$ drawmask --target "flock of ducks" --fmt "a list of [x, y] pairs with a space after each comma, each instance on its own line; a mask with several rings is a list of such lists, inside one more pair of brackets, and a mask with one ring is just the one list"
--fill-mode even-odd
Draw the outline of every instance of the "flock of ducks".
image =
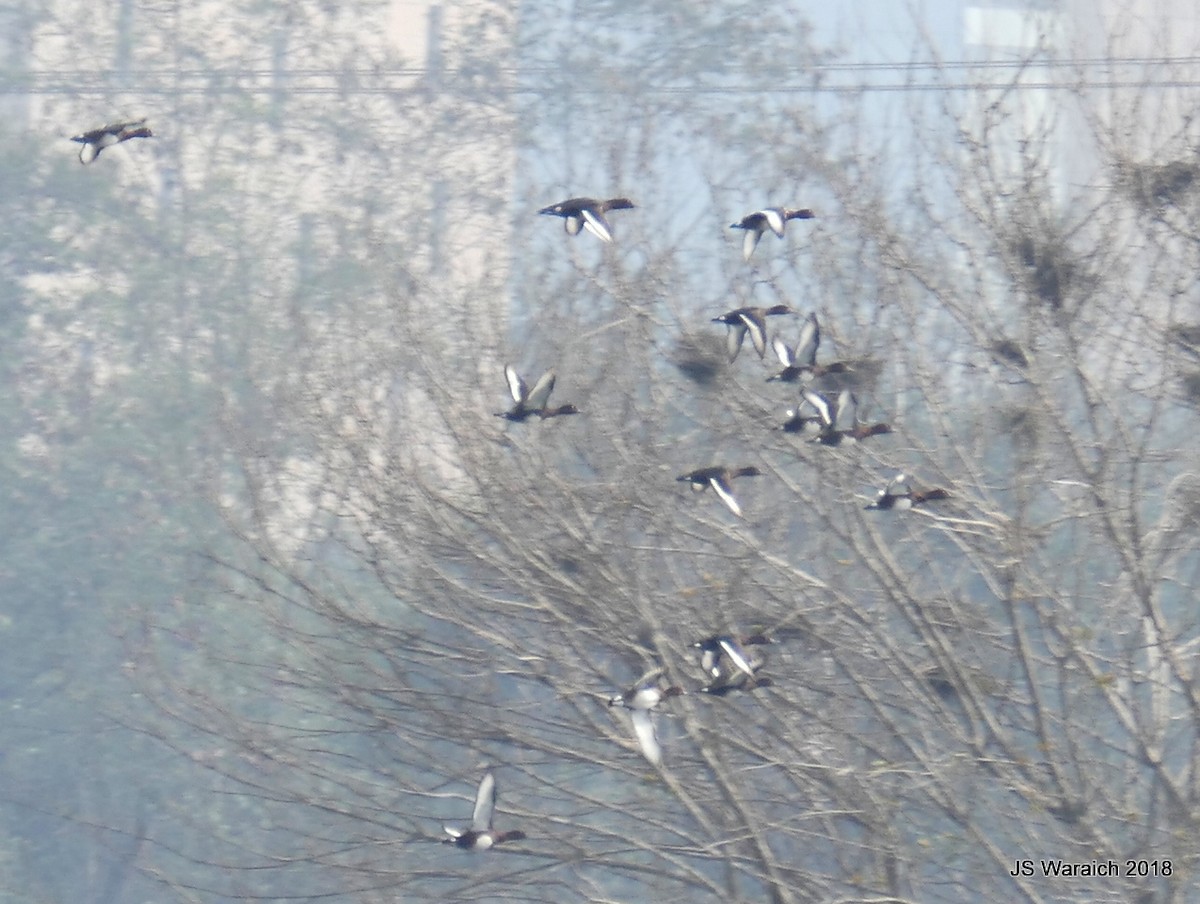
[[[803, 382], [800, 405], [788, 412], [783, 431], [810, 435], [810, 441], [827, 447], [859, 442], [873, 436], [892, 432], [888, 423], [864, 423], [858, 419], [858, 400], [848, 388], [832, 399], [807, 384], [826, 376], [851, 373], [855, 369], [847, 362], [817, 363], [821, 327], [816, 313], [809, 313], [793, 346], [776, 333], [770, 344], [783, 368], [766, 381]], [[585, 229], [606, 243], [613, 242], [613, 230], [604, 214], [613, 210], [633, 209], [635, 205], [625, 197], [600, 200], [580, 196], [541, 208], [539, 214], [563, 217], [566, 232], [573, 237]], [[727, 350], [731, 364], [738, 357], [747, 337], [761, 359], [768, 348], [768, 318], [798, 313], [785, 303], [767, 307], [741, 306], [711, 319], [727, 327]], [[573, 404], [549, 407], [548, 400], [556, 379], [553, 369], [543, 374], [531, 390], [509, 363], [504, 370], [514, 407], [496, 415], [518, 422], [535, 415], [543, 419], [580, 413]], [[812, 209], [779, 207], [757, 210], [729, 227], [744, 230], [743, 257], [748, 261], [767, 229], [782, 239], [787, 221], [815, 218]], [[734, 467], [718, 465], [694, 470], [676, 478], [699, 492], [710, 488], [736, 517], [745, 517], [730, 485], [734, 478], [762, 474], [754, 466]], [[868, 508], [906, 508], [949, 497], [945, 490], [891, 492], [902, 484], [908, 486], [904, 475], [898, 475]]]
[[[765, 634], [757, 633], [748, 636], [714, 635], [695, 642], [691, 646], [700, 651], [700, 665], [708, 681], [699, 691], [714, 696], [723, 696], [735, 690], [771, 686], [771, 680], [758, 674], [767, 657], [755, 647], [776, 642]], [[681, 686], [665, 684], [661, 666], [649, 671], [624, 691], [609, 698], [609, 706], [628, 709], [635, 736], [646, 759], [656, 767], [662, 763], [662, 752], [651, 713], [662, 701], [687, 693]], [[526, 839], [525, 833], [519, 830], [496, 831], [492, 825], [497, 795], [497, 783], [490, 768], [482, 778], [477, 789], [470, 829], [442, 826], [447, 836], [442, 842], [473, 850], [485, 850], [506, 841]]]
[[[824, 376], [853, 372], [848, 362], [817, 363], [821, 328], [816, 313], [809, 313], [793, 346], [777, 334], [769, 344], [783, 366], [767, 382], [803, 382], [800, 405], [788, 412], [783, 431], [810, 435], [810, 442], [828, 446], [860, 442], [868, 437], [891, 432], [890, 424], [860, 422], [856, 396], [844, 388], [834, 400], [808, 385]], [[691, 644], [698, 651], [705, 682], [699, 692], [715, 697], [772, 684], [760, 672], [767, 659], [759, 647], [776, 642], [762, 633], [745, 636], [713, 635]], [[666, 684], [662, 666], [651, 669], [626, 690], [609, 697], [608, 704], [628, 710], [634, 735], [645, 758], [656, 767], [662, 764], [662, 750], [651, 713], [664, 701], [687, 692], [679, 686]], [[598, 199], [578, 197], [541, 208], [539, 214], [562, 217], [567, 235], [575, 236], [585, 229], [607, 244], [613, 242], [613, 231], [605, 213], [635, 208], [629, 198]], [[530, 389], [510, 363], [503, 369], [514, 407], [496, 415], [520, 423], [533, 416], [545, 419], [581, 413], [574, 405], [548, 406], [557, 379], [553, 370], [546, 371]], [[741, 307], [712, 318], [727, 327], [727, 352], [731, 363], [738, 357], [747, 337], [761, 359], [767, 351], [768, 318], [797, 313], [786, 304], [767, 307]], [[464, 831], [445, 826], [447, 844], [484, 849], [509, 839], [526, 837], [518, 831], [494, 832], [491, 817], [495, 799], [495, 779], [489, 770], [480, 782], [471, 829]], [[676, 478], [699, 492], [709, 489], [740, 519], [744, 513], [731, 488], [736, 478], [762, 476], [757, 467], [715, 465], [696, 469]], [[778, 208], [757, 210], [729, 227], [744, 230], [743, 259], [749, 260], [767, 229], [782, 239], [787, 221], [815, 218], [811, 209]], [[892, 479], [867, 508], [903, 510], [950, 496], [944, 489], [915, 490], [903, 473]]]
[[[713, 635], [691, 644], [700, 651], [700, 665], [708, 682], [699, 691], [712, 696], [722, 697], [734, 691], [770, 686], [772, 681], [758, 673], [766, 661], [765, 655], [753, 647], [776, 642], [763, 633], [740, 637], [729, 635]], [[680, 686], [664, 686], [662, 667], [657, 667], [646, 673], [629, 688], [609, 699], [609, 707], [619, 706], [629, 710], [635, 736], [646, 759], [655, 766], [661, 765], [662, 753], [650, 712], [665, 700], [686, 693]]]
[[[847, 362], [817, 363], [821, 327], [815, 313], [809, 313], [793, 346], [777, 334], [770, 344], [783, 369], [766, 379], [770, 382], [802, 383], [800, 405], [789, 411], [781, 430], [808, 435], [810, 442], [827, 446], [857, 443], [873, 436], [892, 432], [890, 424], [860, 422], [857, 399], [850, 389], [843, 389], [832, 399], [809, 384], [825, 376], [850, 373], [855, 369]], [[776, 642], [762, 633], [746, 636], [714, 635], [695, 642], [706, 683], [699, 690], [713, 697], [772, 684], [759, 673], [767, 658], [758, 647]], [[627, 689], [609, 698], [609, 706], [628, 710], [635, 737], [645, 758], [657, 768], [663, 760], [652, 712], [667, 699], [687, 693], [682, 687], [665, 683], [663, 667], [653, 668]], [[534, 415], [543, 419], [580, 413], [574, 405], [548, 406], [556, 378], [553, 370], [546, 371], [530, 389], [510, 363], [503, 368], [514, 407], [497, 415], [519, 423]], [[573, 237], [585, 229], [607, 244], [613, 241], [612, 226], [604, 215], [610, 211], [635, 208], [627, 198], [608, 199], [574, 198], [542, 208], [539, 214], [563, 217], [566, 232]], [[741, 307], [712, 318], [727, 327], [727, 352], [731, 363], [738, 357], [747, 337], [761, 359], [766, 356], [769, 317], [796, 314], [789, 305], [779, 304], [769, 307]], [[489, 771], [480, 783], [471, 831], [446, 828], [449, 842], [465, 847], [486, 848], [505, 840], [525, 837], [521, 832], [495, 833], [490, 826], [495, 797], [495, 780]], [[762, 476], [758, 467], [717, 465], [695, 469], [676, 478], [699, 493], [709, 489], [740, 519], [745, 516], [732, 490], [732, 482], [739, 477]], [[812, 210], [779, 207], [754, 211], [729, 227], [744, 230], [743, 259], [749, 260], [767, 229], [782, 239], [787, 221], [814, 218]], [[943, 488], [916, 489], [904, 473], [895, 476], [866, 508], [876, 510], [904, 510], [950, 497]]]
[[[770, 344], [783, 368], [767, 381], [803, 382], [800, 406], [788, 412], [782, 431], [810, 435], [810, 442], [834, 447], [892, 431], [886, 423], [864, 424], [858, 420], [858, 401], [849, 389], [843, 389], [834, 401], [806, 384], [824, 376], [854, 370], [847, 362], [817, 363], [821, 329], [815, 312], [808, 314], [794, 347], [777, 334]], [[720, 698], [734, 691], [771, 685], [770, 679], [759, 674], [767, 658], [758, 647], [776, 642], [762, 633], [745, 636], [713, 635], [691, 644], [698, 651], [705, 682], [699, 692]], [[663, 760], [651, 712], [665, 700], [686, 693], [680, 686], [665, 684], [662, 667], [647, 672], [625, 691], [609, 698], [609, 706], [628, 709], [635, 737], [646, 759], [657, 767]], [[525, 839], [522, 830], [497, 831], [492, 827], [498, 789], [494, 774], [488, 769], [478, 784], [470, 828], [444, 827], [445, 843], [468, 849], [485, 850], [506, 841]], [[503, 369], [513, 406], [495, 414], [517, 424], [535, 416], [542, 420], [581, 413], [575, 405], [548, 406], [557, 379], [554, 370], [544, 372], [531, 388], [510, 363]], [[628, 198], [596, 199], [579, 197], [542, 208], [539, 213], [563, 218], [566, 234], [574, 236], [585, 230], [606, 243], [613, 243], [613, 231], [605, 213], [636, 207]], [[797, 313], [785, 304], [768, 307], [740, 307], [712, 319], [726, 326], [729, 361], [735, 361], [748, 335], [760, 359], [766, 355], [769, 317]], [[697, 469], [677, 477], [698, 492], [710, 489], [737, 518], [744, 515], [732, 491], [733, 479], [762, 475], [758, 467], [717, 465]], [[787, 221], [814, 219], [812, 210], [781, 207], [756, 210], [729, 227], [744, 230], [743, 259], [749, 260], [767, 229], [782, 239]], [[78, 159], [85, 165], [94, 161], [104, 149], [135, 138], [154, 137], [145, 120], [109, 123], [71, 138], [82, 145]], [[905, 474], [898, 474], [866, 508], [877, 510], [904, 510], [950, 497], [944, 489], [915, 489]]]

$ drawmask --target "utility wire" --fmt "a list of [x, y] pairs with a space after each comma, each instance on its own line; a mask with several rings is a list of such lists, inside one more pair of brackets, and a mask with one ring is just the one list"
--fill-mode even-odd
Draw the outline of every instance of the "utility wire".
[[[1176, 90], [1200, 88], [1199, 79], [1097, 81], [1068, 83], [1044, 81], [967, 81], [947, 83], [876, 83], [750, 86], [649, 86], [642, 90], [647, 94], [695, 96], [712, 95], [781, 94], [829, 94], [1011, 91], [1146, 90]], [[109, 95], [117, 93], [170, 97], [238, 95], [333, 96], [365, 95], [388, 96], [402, 92], [412, 86], [396, 85], [365, 86], [359, 85], [299, 85], [291, 83], [276, 86], [248, 84], [193, 86], [167, 86], [115, 80], [108, 83], [44, 85], [40, 84], [0, 85], [0, 95]], [[515, 86], [501, 87], [492, 83], [483, 94], [506, 96], [543, 96], [553, 93], [552, 89]], [[601, 85], [585, 89], [576, 84], [571, 90], [574, 95], [613, 95], [612, 88]], [[443, 79], [443, 89], [452, 87], [452, 80]]]
[[[975, 91], [1002, 88], [1021, 90], [1132, 89], [1179, 89], [1200, 87], [1200, 56], [1149, 57], [1069, 58], [1042, 57], [1006, 60], [898, 61], [845, 62], [783, 68], [797, 81], [721, 84], [722, 72], [702, 73], [715, 84], [643, 84], [646, 92], [676, 95], [775, 93], [820, 93]], [[347, 69], [319, 68], [168, 69], [164, 68], [110, 71], [50, 69], [7, 72], [0, 80], [0, 94], [95, 94], [121, 91], [170, 96], [236, 94], [384, 95], [408, 88], [432, 72], [424, 67], [376, 67]], [[540, 95], [560, 90], [553, 77], [563, 72], [558, 66], [490, 68], [487, 81], [492, 92], [504, 94]], [[437, 69], [437, 81], [443, 85], [479, 76], [478, 70]], [[592, 88], [573, 80], [570, 91], [581, 93], [611, 93], [602, 73]], [[1012, 79], [961, 78], [963, 72], [1025, 73], [1030, 78]], [[841, 74], [903, 76], [907, 79], [840, 81], [834, 77]], [[1045, 77], [1051, 71], [1089, 73], [1091, 77], [1061, 81]], [[616, 69], [614, 76], [637, 83], [646, 76], [642, 71], [633, 76]], [[1135, 67], [1145, 70], [1145, 75], [1115, 74], [1114, 70]], [[937, 80], [932, 77], [947, 72], [961, 76], [952, 80]], [[1172, 67], [1197, 69], [1195, 74], [1170, 71]], [[1107, 77], [1096, 77], [1096, 70], [1111, 74]], [[548, 76], [549, 84], [534, 83]]]
[[[1155, 56], [1078, 58], [1039, 56], [1008, 59], [858, 61], [832, 62], [810, 65], [777, 66], [779, 71], [815, 76], [830, 72], [847, 71], [917, 71], [1022, 69], [1026, 68], [1053, 69], [1105, 68], [1135, 66], [1200, 66], [1200, 55], [1161, 57]], [[134, 74], [155, 77], [210, 78], [216, 76], [231, 78], [270, 78], [281, 72], [289, 76], [312, 77], [377, 77], [381, 76], [422, 77], [433, 71], [442, 76], [477, 70], [458, 70], [440, 67], [435, 70], [417, 66], [338, 68], [288, 68], [281, 70], [266, 66], [257, 68], [227, 69], [157, 67], [134, 70]], [[491, 66], [487, 71], [515, 77], [559, 73], [563, 68], [557, 65], [526, 66]], [[115, 72], [99, 73], [94, 69], [31, 69], [26, 72], [30, 77], [116, 77]], [[9, 76], [18, 75], [10, 69]]]

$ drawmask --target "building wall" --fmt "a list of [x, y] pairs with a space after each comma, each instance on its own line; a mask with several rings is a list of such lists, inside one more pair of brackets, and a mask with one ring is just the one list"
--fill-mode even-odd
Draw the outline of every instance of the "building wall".
[[[441, 476], [460, 474], [445, 417], [488, 414], [504, 400], [499, 341], [506, 331], [514, 133], [505, 74], [514, 43], [515, 4], [384, 0], [351, 4], [312, 2], [265, 5], [239, 0], [160, 7], [123, 0], [108, 5], [52, 0], [19, 52], [31, 75], [30, 92], [10, 102], [26, 104], [28, 132], [45, 140], [44, 167], [63, 165], [98, 189], [121, 191], [124, 215], [145, 214], [159, 267], [176, 258], [181, 277], [162, 286], [155, 321], [138, 326], [157, 343], [189, 350], [177, 363], [209, 381], [212, 361], [244, 358], [263, 373], [236, 373], [236, 381], [276, 382], [297, 362], [280, 361], [273, 346], [301, 341], [319, 378], [308, 381], [305, 393], [330, 392], [319, 407], [370, 427], [380, 462], [398, 453], [418, 457]], [[78, 309], [64, 320], [68, 333], [86, 337], [97, 361], [119, 362], [138, 354], [124, 336], [106, 335], [105, 313], [85, 300], [115, 263], [90, 259], [84, 244], [69, 255], [71, 272], [43, 274], [31, 297], [56, 296]], [[109, 150], [85, 170], [75, 164], [71, 135], [106, 122], [148, 116], [156, 138]], [[296, 467], [290, 481], [320, 469]], [[0, 53], [9, 48], [0, 18]]]
[[1091, 27], [1081, 33], [1082, 43], [1092, 55], [1114, 60], [1108, 69], [1112, 87], [1097, 92], [1097, 100], [1105, 111], [1107, 125], [1120, 133], [1133, 158], [1145, 160], [1172, 146], [1179, 150], [1188, 145], [1194, 148], [1200, 138], [1195, 113], [1200, 96], [1200, 59], [1196, 58], [1200, 42], [1200, 4], [1183, 0], [1101, 0], [1089, 5], [1075, 0], [1073, 8], [1080, 21]]

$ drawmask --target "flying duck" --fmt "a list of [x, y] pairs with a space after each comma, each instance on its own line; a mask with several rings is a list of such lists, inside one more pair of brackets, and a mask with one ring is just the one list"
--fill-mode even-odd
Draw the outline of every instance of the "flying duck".
[[655, 668], [644, 675], [631, 687], [620, 694], [612, 696], [609, 700], [609, 706], [621, 706], [629, 710], [635, 736], [646, 759], [656, 767], [662, 763], [662, 752], [650, 711], [665, 699], [683, 694], [682, 688], [675, 686], [663, 687], [661, 682], [662, 668]]
[[509, 390], [514, 402], [513, 408], [506, 412], [497, 412], [496, 416], [503, 417], [511, 421], [522, 422], [532, 415], [536, 415], [543, 419], [565, 415], [579, 414], [578, 408], [571, 404], [566, 404], [553, 408], [546, 407], [548, 399], [555, 386], [556, 376], [553, 370], [548, 370], [539, 378], [531, 390], [510, 364], [506, 364], [504, 371]]
[[767, 379], [768, 382], [773, 381], [794, 382], [806, 373], [818, 378], [829, 373], [841, 373], [850, 369], [846, 363], [838, 362], [824, 366], [816, 364], [816, 356], [820, 341], [820, 330], [818, 321], [815, 313], [810, 313], [803, 326], [797, 343], [793, 350], [778, 334], [772, 341], [772, 347], [783, 366], [783, 370]]
[[636, 206], [626, 198], [616, 198], [605, 200], [599, 200], [591, 198], [574, 198], [542, 208], [537, 213], [544, 215], [552, 215], [564, 218], [564, 226], [567, 233], [572, 236], [577, 235], [583, 227], [606, 243], [611, 243], [613, 239], [611, 228], [604, 214], [611, 210], [632, 209]]
[[95, 160], [103, 149], [133, 138], [141, 138], [154, 137], [151, 129], [144, 124], [148, 121], [144, 118], [137, 121], [112, 123], [75, 136], [69, 140], [83, 144], [79, 152], [79, 161], [85, 165]]
[[743, 258], [748, 262], [764, 232], [769, 228], [778, 238], [783, 238], [785, 223], [791, 219], [813, 219], [815, 215], [810, 209], [765, 208], [746, 215], [738, 222], [731, 224], [730, 229], [745, 229], [743, 244]]
[[718, 663], [714, 668], [709, 684], [701, 688], [701, 692], [716, 696], [724, 696], [735, 690], [749, 690], [759, 687], [771, 686], [772, 682], [768, 677], [761, 677], [757, 674], [767, 660], [765, 654], [756, 649], [747, 649], [734, 642], [729, 645], [738, 656], [736, 662], [731, 658], [732, 667], [727, 668]]
[[[825, 427], [825, 422], [812, 403], [806, 398], [802, 397], [800, 403], [796, 408], [786, 410], [787, 419], [779, 428], [788, 433], [819, 434]], [[811, 415], [806, 413], [806, 409], [811, 409], [815, 412]]]
[[951, 496], [946, 490], [939, 488], [924, 490], [913, 490], [906, 475], [901, 473], [890, 480], [886, 487], [878, 492], [876, 499], [864, 508], [871, 510], [907, 510], [931, 501], [947, 499]]
[[526, 835], [520, 830], [497, 832], [493, 830], [492, 824], [497, 794], [496, 782], [492, 772], [488, 770], [481, 780], [476, 795], [471, 827], [465, 830], [444, 826], [444, 830], [450, 837], [443, 839], [443, 843], [455, 845], [462, 848], [474, 850], [485, 850], [505, 841], [525, 839]]
[[823, 430], [811, 441], [831, 446], [839, 445], [843, 441], [856, 442], [870, 436], [891, 432], [891, 426], [885, 423], [862, 424], [857, 421], [857, 398], [848, 390], [844, 390], [840, 393], [835, 407], [821, 394], [806, 388], [802, 393], [803, 398], [817, 410], [823, 424]]
[[753, 466], [745, 466], [737, 468], [731, 468], [723, 466], [713, 466], [696, 470], [677, 477], [677, 481], [690, 483], [693, 490], [699, 492], [711, 487], [726, 506], [738, 517], [742, 517], [742, 511], [737, 501], [732, 494], [730, 483], [733, 479], [743, 476], [761, 476], [761, 471]]
[[727, 327], [727, 348], [730, 362], [735, 360], [742, 346], [745, 337], [748, 332], [755, 349], [761, 358], [765, 355], [767, 330], [765, 316], [781, 315], [793, 313], [793, 309], [783, 303], [768, 308], [758, 307], [744, 307], [732, 310], [712, 319], [715, 322], [724, 323]]
[[648, 672], [622, 693], [609, 698], [609, 706], [621, 706], [631, 710], [649, 711], [665, 699], [683, 694], [682, 688], [675, 686], [662, 687], [661, 679], [664, 670], [660, 666]]
[[737, 637], [730, 635], [712, 635], [690, 645], [701, 651], [701, 666], [710, 680], [720, 678], [722, 674], [729, 671], [724, 665], [726, 659], [734, 669], [752, 678], [756, 669], [751, 665], [753, 656], [744, 649], [749, 646], [771, 644], [775, 642], [772, 638], [760, 633], [742, 637]]

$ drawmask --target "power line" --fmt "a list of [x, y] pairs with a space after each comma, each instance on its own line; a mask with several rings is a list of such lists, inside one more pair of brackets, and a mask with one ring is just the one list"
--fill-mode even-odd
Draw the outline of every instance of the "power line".
[[[841, 71], [887, 71], [985, 69], [1064, 68], [1091, 68], [1141, 66], [1200, 66], [1200, 55], [1183, 56], [1091, 57], [1034, 57], [1007, 59], [990, 59], [862, 61], [831, 62], [777, 67], [782, 71], [812, 75]], [[272, 78], [278, 76], [334, 76], [360, 78], [385, 76], [422, 77], [434, 70], [420, 66], [373, 66], [354, 68], [275, 68], [267, 67], [231, 69], [161, 67], [136, 69], [130, 72], [151, 77], [209, 78], [218, 77], [241, 78], [245, 77]], [[558, 73], [563, 70], [559, 65], [490, 66], [489, 71], [515, 77]], [[90, 68], [85, 70], [68, 69], [29, 69], [26, 74], [33, 77], [78, 77], [86, 75], [116, 78], [114, 69], [102, 74]], [[477, 71], [439, 67], [437, 74], [460, 74]], [[9, 75], [20, 75], [11, 70]]]
[[[1172, 57], [1056, 58], [969, 60], [852, 61], [784, 68], [802, 81], [762, 84], [644, 85], [649, 93], [677, 94], [822, 93], [1018, 90], [1131, 89], [1179, 89], [1200, 87], [1200, 71], [1184, 78], [1163, 70], [1172, 67], [1200, 67], [1200, 55]], [[375, 67], [351, 69], [311, 68], [278, 70], [266, 68], [221, 69], [146, 69], [114, 71], [48, 69], [9, 73], [0, 84], [0, 94], [99, 94], [122, 91], [169, 96], [278, 93], [324, 95], [351, 94], [383, 95], [409, 89], [432, 71], [424, 67]], [[537, 86], [528, 81], [562, 72], [557, 66], [495, 67], [490, 85], [503, 94], [546, 94], [559, 89], [556, 84]], [[1060, 81], [1042, 77], [1046, 72], [1068, 70], [1082, 73], [1099, 69], [1106, 72], [1134, 67], [1149, 70], [1144, 78], [1128, 74]], [[1024, 72], [1040, 77], [1035, 80], [962, 79], [962, 72]], [[475, 70], [438, 69], [437, 76], [443, 84], [479, 75]], [[840, 81], [837, 74], [905, 75], [909, 80], [874, 80]], [[570, 91], [581, 93], [609, 93], [605, 84], [589, 89], [572, 80]], [[931, 77], [948, 72], [961, 76], [951, 80], [938, 80]], [[705, 77], [720, 79], [720, 74], [704, 73]]]
[[[827, 94], [1013, 91], [1146, 90], [1179, 90], [1200, 88], [1200, 78], [1194, 79], [1129, 80], [1074, 82], [1042, 81], [980, 81], [881, 83], [816, 83], [808, 85], [672, 86], [648, 86], [642, 90], [647, 94], [699, 96], [710, 95], [784, 94]], [[48, 95], [95, 96], [119, 93], [167, 97], [240, 95], [343, 96], [355, 95], [392, 96], [412, 89], [413, 85], [306, 85], [290, 83], [275, 85], [250, 85], [164, 86], [160, 83], [139, 84], [133, 80], [107, 83], [81, 83], [0, 85], [0, 95]], [[512, 85], [500, 88], [492, 84], [485, 93], [506, 96], [542, 96], [554, 92], [553, 88]], [[584, 88], [574, 84], [570, 93], [577, 95], [612, 95], [612, 89], [602, 86]], [[444, 79], [442, 88], [452, 87], [452, 82]]]
[[915, 69], [944, 70], [977, 69], [1068, 68], [1072, 69], [1125, 67], [1130, 66], [1190, 66], [1200, 64], [1200, 55], [1164, 57], [1060, 57], [1040, 56], [1009, 59], [963, 60], [858, 61], [822, 64], [811, 69], [815, 72], [834, 71], [911, 70]]
[[[777, 67], [783, 71], [813, 75], [839, 71], [862, 71], [1057, 68], [1096, 68], [1100, 67], [1200, 65], [1200, 55], [1181, 56], [1091, 57], [1036, 57], [1005, 59], [914, 60], [830, 62]], [[131, 70], [149, 77], [211, 78], [215, 76], [272, 78], [278, 75], [363, 77], [395, 75], [409, 77], [421, 77], [433, 70], [419, 66], [373, 66], [354, 68], [287, 68], [280, 70], [268, 67], [232, 69], [158, 67]], [[550, 74], [563, 71], [559, 65], [496, 66], [488, 70], [511, 76]], [[32, 69], [27, 71], [30, 76], [66, 76], [97, 75], [97, 69], [84, 70], [50, 69]], [[438, 67], [437, 74], [450, 74], [477, 71]], [[115, 77], [114, 71], [108, 70], [107, 77]]]

